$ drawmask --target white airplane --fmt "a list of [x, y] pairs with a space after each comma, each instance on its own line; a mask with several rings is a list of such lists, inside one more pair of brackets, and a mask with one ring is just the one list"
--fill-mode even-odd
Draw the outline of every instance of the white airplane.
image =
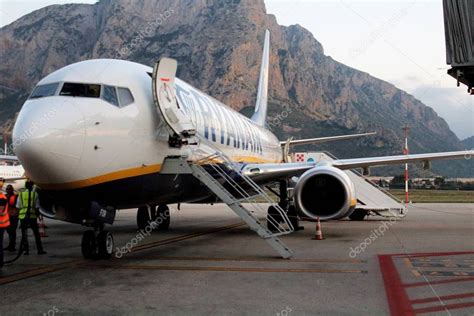
[[[169, 157], [186, 157], [191, 161], [201, 161], [203, 148], [215, 148], [239, 165], [240, 170], [261, 185], [272, 182], [280, 182], [280, 204], [288, 211], [293, 200], [299, 214], [304, 218], [338, 219], [350, 215], [357, 205], [354, 187], [347, 175], [340, 170], [393, 164], [451, 158], [460, 158], [473, 153], [467, 151], [336, 160], [332, 162], [288, 163], [285, 155], [291, 145], [345, 139], [367, 135], [361, 134], [281, 142], [266, 128], [269, 57], [269, 32], [266, 31], [255, 113], [249, 119], [176, 77], [177, 62], [173, 59], [163, 58], [152, 68], [128, 61], [108, 59], [82, 61], [57, 70], [40, 80], [21, 110], [13, 131], [14, 151], [22, 163], [29, 177], [39, 188], [42, 215], [62, 220], [94, 227], [96, 231], [85, 231], [81, 247], [86, 258], [98, 252], [100, 257], [109, 258], [113, 251], [113, 239], [111, 234], [103, 229], [104, 223], [112, 223], [117, 209], [138, 208], [137, 219], [140, 228], [158, 215], [167, 214], [167, 204], [180, 203], [207, 203], [216, 201], [214, 195], [193, 176], [172, 174], [162, 171]], [[288, 178], [299, 177], [291, 201], [286, 194]], [[159, 229], [168, 229], [170, 212], [160, 225]], [[151, 204], [153, 212], [148, 211]]]
[[0, 166], [0, 178], [5, 179], [5, 185], [11, 184], [13, 186], [14, 190], [18, 191], [23, 188], [26, 180], [25, 171], [21, 164], [19, 164], [17, 157], [13, 156], [0, 155], [0, 161], [4, 162]]

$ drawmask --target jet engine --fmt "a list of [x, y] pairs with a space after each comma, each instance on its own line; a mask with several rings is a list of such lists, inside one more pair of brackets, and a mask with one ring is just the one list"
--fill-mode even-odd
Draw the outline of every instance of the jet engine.
[[298, 180], [294, 189], [294, 200], [296, 208], [299, 213], [303, 218], [315, 220], [318, 216], [322, 220], [339, 219], [351, 215], [355, 208], [356, 204], [356, 200], [354, 184], [350, 179], [347, 174], [340, 170], [331, 166], [318, 166], [305, 172]]

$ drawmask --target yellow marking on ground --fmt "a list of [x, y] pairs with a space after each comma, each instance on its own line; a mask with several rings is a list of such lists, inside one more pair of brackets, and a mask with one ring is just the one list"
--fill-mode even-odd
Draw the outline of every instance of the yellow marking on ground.
[[237, 223], [213, 229], [201, 232], [197, 232], [184, 235], [170, 238], [162, 240], [141, 245], [132, 248], [132, 253], [145, 250], [147, 249], [156, 247], [180, 241], [198, 237], [209, 234], [218, 232], [235, 228], [246, 225], [244, 223]]
[[146, 270], [159, 270], [182, 271], [200, 271], [223, 272], [244, 272], [287, 273], [360, 273], [367, 273], [367, 271], [360, 270], [344, 269], [310, 269], [288, 268], [253, 268], [231, 267], [207, 266], [204, 267], [200, 266], [179, 266], [157, 265], [123, 265], [116, 267], [110, 267], [116, 269]]
[[404, 258], [403, 260], [406, 267], [410, 269], [414, 268], [413, 267], [413, 264], [411, 262], [409, 258]]
[[225, 258], [207, 257], [164, 257], [160, 256], [156, 257], [151, 256], [146, 259], [153, 260], [176, 261], [201, 261], [224, 262], [230, 261], [237, 262], [266, 262], [289, 263], [338, 263], [355, 264], [359, 264], [366, 263], [366, 260], [326, 259], [292, 259], [288, 260], [280, 258], [261, 258], [239, 257], [229, 257]]
[[[81, 268], [81, 266], [88, 266], [89, 261], [79, 259], [77, 260], [69, 261], [67, 262], [38, 268], [25, 271], [2, 277], [0, 277], [0, 285], [15, 282], [26, 279], [70, 268]], [[132, 249], [132, 252], [144, 250], [159, 246], [197, 237], [222, 231], [245, 225], [244, 223], [237, 223], [201, 232], [193, 233], [166, 239], [138, 246]]]
[[413, 274], [414, 275], [417, 277], [421, 277], [421, 275], [419, 271], [414, 269], [411, 270], [411, 271]]
[[86, 262], [83, 260], [73, 260], [73, 261], [62, 263], [44, 267], [34, 269], [17, 273], [10, 275], [5, 276], [0, 278], [0, 286], [5, 284], [19, 281], [25, 279], [41, 275], [48, 273], [56, 272], [62, 270], [73, 267], [81, 263]]

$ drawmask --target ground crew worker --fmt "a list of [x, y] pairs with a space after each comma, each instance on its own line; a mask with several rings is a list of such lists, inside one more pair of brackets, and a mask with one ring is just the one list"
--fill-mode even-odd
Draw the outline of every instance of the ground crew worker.
[[38, 226], [37, 220], [39, 213], [39, 202], [37, 192], [33, 190], [34, 185], [32, 181], [27, 181], [25, 184], [25, 190], [20, 193], [17, 200], [17, 205], [16, 205], [19, 210], [19, 218], [21, 225], [22, 239], [23, 245], [19, 245], [24, 247], [24, 254], [27, 255], [29, 254], [29, 248], [27, 232], [28, 226], [32, 229], [35, 238], [38, 254], [46, 254], [42, 247], [41, 239]]
[[9, 220], [8, 209], [8, 205], [6, 197], [3, 193], [0, 193], [0, 270], [3, 266], [4, 259], [3, 246], [3, 239], [5, 230], [9, 227], [10, 223]]
[[9, 236], [9, 245], [4, 249], [12, 252], [16, 250], [16, 233], [18, 226], [18, 220], [19, 222], [18, 215], [19, 215], [18, 208], [16, 207], [18, 195], [15, 193], [12, 185], [8, 185], [6, 188], [6, 196], [8, 204], [8, 210], [10, 222], [10, 226], [8, 227], [7, 232]]

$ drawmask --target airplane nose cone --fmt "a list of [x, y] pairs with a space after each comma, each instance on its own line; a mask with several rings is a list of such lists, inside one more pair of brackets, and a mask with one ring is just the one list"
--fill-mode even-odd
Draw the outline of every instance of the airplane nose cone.
[[13, 132], [13, 145], [14, 151], [22, 164], [29, 178], [39, 184], [57, 184], [70, 182], [82, 158], [85, 134], [85, 122], [84, 115], [73, 102], [66, 102], [49, 98], [27, 101], [23, 107], [17, 120]]

